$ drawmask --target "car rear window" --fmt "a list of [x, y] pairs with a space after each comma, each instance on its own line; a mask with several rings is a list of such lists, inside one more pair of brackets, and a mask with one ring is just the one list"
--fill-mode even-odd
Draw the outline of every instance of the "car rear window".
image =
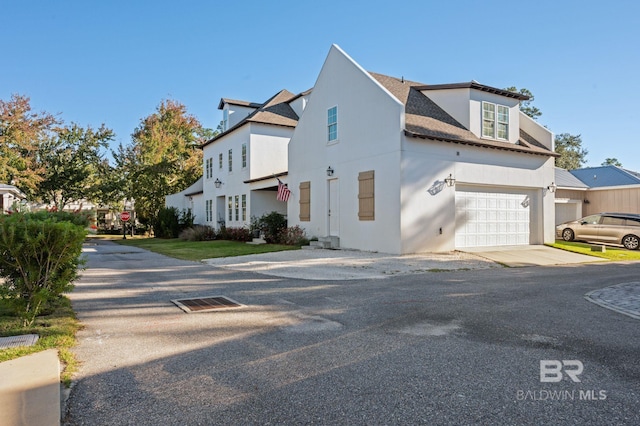
[[640, 220], [638, 219], [627, 219], [626, 222], [626, 226], [636, 226], [640, 227]]

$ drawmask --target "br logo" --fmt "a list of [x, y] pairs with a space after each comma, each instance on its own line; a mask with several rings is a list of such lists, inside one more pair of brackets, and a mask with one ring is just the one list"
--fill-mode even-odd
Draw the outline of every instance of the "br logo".
[[567, 375], [573, 382], [580, 382], [579, 376], [583, 371], [584, 367], [582, 362], [578, 360], [540, 360], [540, 382], [560, 382], [563, 378], [563, 373]]

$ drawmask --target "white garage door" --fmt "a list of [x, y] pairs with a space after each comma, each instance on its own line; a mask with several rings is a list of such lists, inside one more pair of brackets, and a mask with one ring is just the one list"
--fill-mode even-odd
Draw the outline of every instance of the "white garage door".
[[509, 245], [529, 245], [530, 225], [530, 200], [526, 194], [483, 192], [474, 192], [456, 191], [456, 223], [455, 242], [456, 248]]

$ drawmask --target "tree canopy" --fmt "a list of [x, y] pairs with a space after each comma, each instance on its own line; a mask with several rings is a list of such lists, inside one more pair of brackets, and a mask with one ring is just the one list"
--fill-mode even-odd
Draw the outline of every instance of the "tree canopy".
[[589, 151], [582, 147], [581, 135], [572, 135], [568, 133], [563, 133], [555, 136], [555, 151], [562, 156], [556, 159], [556, 166], [562, 168], [569, 170], [579, 169], [586, 161], [586, 157]]
[[622, 167], [622, 163], [616, 158], [606, 158], [604, 162], [600, 164], [603, 166], [613, 166]]
[[55, 133], [60, 123], [54, 116], [45, 112], [37, 113], [32, 111], [29, 97], [14, 94], [9, 101], [0, 100], [0, 183], [12, 184], [16, 186], [28, 196], [33, 196], [44, 178], [45, 166], [40, 157], [41, 147], [55, 137]]
[[202, 151], [199, 146], [214, 134], [209, 129], [205, 129], [195, 117], [189, 114], [184, 104], [171, 100], [163, 100], [154, 113], [142, 119], [132, 135], [132, 144], [128, 146], [121, 146], [113, 154], [119, 174], [125, 178], [121, 185], [127, 197], [135, 199], [135, 208], [139, 219], [144, 223], [150, 223], [164, 204], [165, 196], [184, 190], [202, 176]]
[[113, 132], [103, 125], [95, 131], [90, 127], [84, 128], [74, 123], [67, 125], [61, 120], [46, 112], [37, 113], [32, 111], [29, 97], [14, 94], [9, 101], [0, 100], [0, 182], [15, 185], [32, 200], [54, 205], [60, 209], [64, 208], [70, 201], [91, 200], [95, 199], [97, 186], [105, 166], [102, 150], [114, 136]]
[[535, 120], [543, 114], [537, 107], [531, 105], [535, 98], [532, 92], [525, 88], [518, 89], [514, 86], [504, 89], [511, 92], [522, 94], [530, 98], [520, 102], [520, 110], [525, 114], [531, 118]]

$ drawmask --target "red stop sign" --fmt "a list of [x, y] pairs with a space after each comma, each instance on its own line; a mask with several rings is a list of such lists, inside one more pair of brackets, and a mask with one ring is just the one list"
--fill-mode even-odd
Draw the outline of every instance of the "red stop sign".
[[125, 222], [129, 221], [130, 219], [130, 212], [126, 211], [124, 211], [120, 213], [120, 219]]

